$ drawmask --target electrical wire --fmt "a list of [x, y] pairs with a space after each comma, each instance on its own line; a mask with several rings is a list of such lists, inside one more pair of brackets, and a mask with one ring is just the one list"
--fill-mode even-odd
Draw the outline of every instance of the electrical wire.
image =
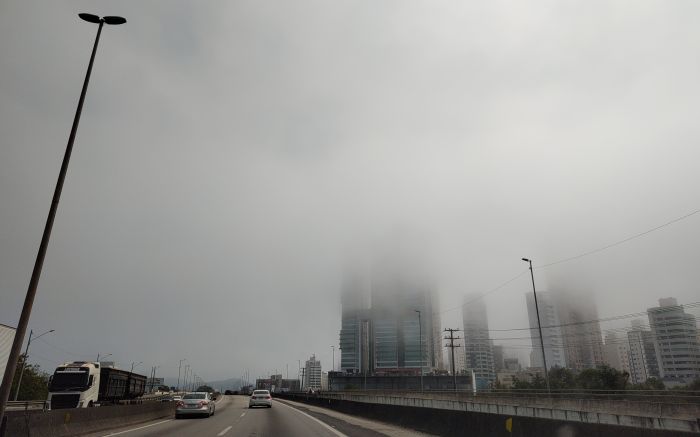
[[574, 256], [569, 257], [545, 264], [533, 267], [537, 269], [541, 269], [564, 263], [604, 251], [611, 248], [618, 246], [635, 239], [644, 236], [661, 229], [688, 218], [696, 214], [700, 213], [700, 209], [696, 209], [696, 210], [657, 226], [647, 230], [612, 243]]

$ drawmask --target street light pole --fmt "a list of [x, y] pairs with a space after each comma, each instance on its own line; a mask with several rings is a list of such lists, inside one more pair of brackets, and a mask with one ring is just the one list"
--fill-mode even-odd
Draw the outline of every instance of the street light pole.
[[182, 362], [187, 360], [185, 359], [181, 359], [180, 361], [179, 359], [178, 376], [178, 380], [176, 390], [177, 391], [179, 392], [180, 388], [180, 378]]
[[423, 367], [424, 361], [423, 345], [422, 332], [421, 311], [419, 310], [413, 310], [418, 313], [419, 327], [419, 333], [420, 355], [420, 387], [421, 393], [424, 389], [423, 380]]
[[183, 387], [187, 392], [187, 384], [188, 370], [190, 366], [191, 365], [187, 364], [185, 366], [185, 371], [183, 383]]
[[79, 14], [80, 18], [87, 21], [99, 24], [97, 33], [77, 108], [57, 182], [43, 233], [20, 317], [13, 341], [0, 388], [0, 428], [4, 419], [4, 414], [22, 345], [25, 336], [35, 297], [56, 213], [64, 183], [71, 154], [94, 61], [103, 24], [124, 24], [126, 20], [120, 17], [105, 17], [101, 18], [90, 14]]
[[548, 371], [547, 366], [541, 325], [539, 313], [538, 302], [536, 292], [533, 269], [531, 260], [526, 258], [522, 258], [522, 260], [529, 263], [529, 270], [530, 270], [533, 288], [533, 292], [537, 318], [538, 328], [540, 339], [541, 350], [543, 362], [545, 381], [548, 394], [551, 394], [548, 376]]
[[[98, 362], [99, 364], [100, 356], [101, 355], [99, 352], [97, 355], [96, 362]], [[105, 355], [101, 358], [105, 358], [114, 355], [111, 353]]]
[[[30, 329], [30, 333], [26, 347], [24, 357], [22, 364], [21, 370], [14, 398], [14, 401], [17, 401], [23, 376], [24, 371], [28, 358], [28, 354], [30, 343], [31, 345], [33, 331]], [[34, 338], [37, 339], [44, 335], [55, 331], [51, 329]]]
[[139, 365], [143, 363], [142, 361], [137, 363], [133, 362], [132, 361], [131, 368], [130, 374], [131, 373], [133, 373], [133, 370], [136, 365]]

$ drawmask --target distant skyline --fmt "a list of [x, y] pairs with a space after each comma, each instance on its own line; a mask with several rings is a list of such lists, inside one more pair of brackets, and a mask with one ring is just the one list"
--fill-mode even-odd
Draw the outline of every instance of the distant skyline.
[[[125, 16], [127, 24], [104, 29], [29, 328], [56, 332], [33, 342], [29, 357], [48, 371], [61, 362], [107, 354], [122, 367], [143, 361], [139, 371], [159, 365], [158, 376], [175, 377], [183, 357], [204, 381], [261, 375], [316, 356], [327, 370], [341, 326], [341, 291], [346, 264], [392, 245], [415, 252], [439, 297], [442, 327], [461, 328], [463, 297], [488, 293], [483, 299], [491, 331], [529, 327], [525, 296], [533, 290], [522, 257], [532, 258], [535, 267], [584, 254], [662, 225], [700, 209], [700, 125], [696, 122], [700, 88], [698, 4], [655, 1], [642, 3], [442, 2], [361, 1], [344, 4], [318, 2], [137, 2], [8, 0], [0, 6], [0, 260], [0, 323], [16, 326], [96, 30], [76, 17], [79, 12]], [[600, 318], [646, 311], [664, 297], [674, 297], [682, 304], [699, 301], [700, 217], [699, 213], [603, 251], [534, 270], [538, 290], [592, 296]], [[531, 343], [510, 331], [497, 331], [494, 342], [527, 358]], [[601, 323], [601, 330], [629, 326], [628, 319]]]

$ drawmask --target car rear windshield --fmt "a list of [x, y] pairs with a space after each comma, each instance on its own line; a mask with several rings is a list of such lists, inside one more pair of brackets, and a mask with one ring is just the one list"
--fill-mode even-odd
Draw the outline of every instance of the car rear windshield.
[[263, 395], [268, 394], [270, 393], [266, 390], [257, 390], [252, 393], [255, 395]]
[[203, 393], [191, 393], [193, 394], [188, 394], [184, 395], [183, 399], [205, 399], [206, 397], [207, 396]]

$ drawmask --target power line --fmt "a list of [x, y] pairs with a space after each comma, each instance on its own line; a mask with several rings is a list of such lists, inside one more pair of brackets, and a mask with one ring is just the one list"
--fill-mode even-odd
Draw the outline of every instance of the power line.
[[539, 269], [548, 267], [567, 262], [587, 256], [609, 249], [646, 235], [688, 218], [696, 214], [700, 213], [700, 208], [691, 212], [662, 224], [655, 227], [607, 245], [573, 256], [535, 267]]
[[[700, 208], [696, 210], [652, 228], [598, 248], [581, 253], [577, 255], [565, 258], [553, 262], [533, 267], [536, 269], [542, 269], [571, 261], [601, 252], [614, 247], [618, 246], [635, 239], [649, 234], [700, 213]], [[499, 290], [518, 279], [528, 271], [526, 270], [517, 275], [494, 288], [476, 297], [457, 306], [452, 307], [442, 311], [433, 314], [438, 315], [443, 314], [460, 308], [467, 304], [483, 298], [492, 293]]]
[[497, 291], [508, 285], [521, 277], [528, 272], [528, 270], [524, 270], [517, 275], [484, 293], [457, 306], [455, 306], [439, 312], [433, 313], [434, 315], [438, 315], [443, 314], [447, 312], [462, 308], [463, 306], [483, 298], [488, 295]]

